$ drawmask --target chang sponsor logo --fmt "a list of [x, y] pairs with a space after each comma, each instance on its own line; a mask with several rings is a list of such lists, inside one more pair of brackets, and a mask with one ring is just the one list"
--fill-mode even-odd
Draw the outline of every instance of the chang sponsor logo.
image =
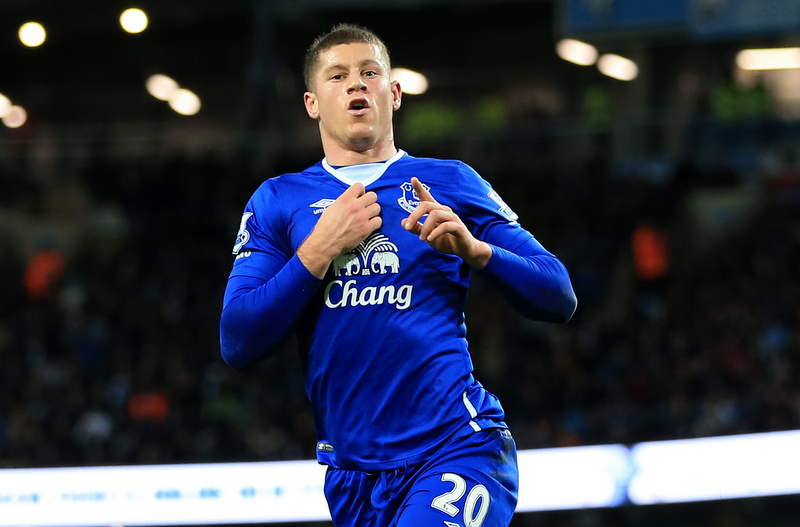
[[325, 305], [330, 308], [382, 305], [385, 304], [394, 305], [397, 310], [406, 310], [411, 304], [413, 289], [413, 285], [408, 284], [397, 287], [393, 285], [375, 286], [367, 286], [359, 289], [355, 279], [345, 281], [339, 280], [334, 280], [328, 284], [325, 290]]
[[[335, 279], [325, 287], [325, 305], [330, 308], [380, 305], [385, 304], [393, 305], [400, 310], [407, 309], [411, 304], [413, 286], [409, 284], [397, 286], [393, 285], [359, 287], [356, 278], [362, 276], [396, 274], [400, 273], [400, 260], [397, 246], [384, 235], [376, 232], [371, 235], [352, 250], [335, 258], [332, 264], [332, 268]], [[348, 280], [338, 279], [353, 277]]]

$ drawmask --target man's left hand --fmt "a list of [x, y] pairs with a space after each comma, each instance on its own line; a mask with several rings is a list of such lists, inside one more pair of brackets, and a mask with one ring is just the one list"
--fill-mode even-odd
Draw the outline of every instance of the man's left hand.
[[402, 226], [410, 232], [419, 236], [420, 240], [427, 242], [430, 246], [440, 252], [459, 256], [474, 269], [481, 269], [486, 266], [492, 254], [491, 246], [486, 243], [475, 238], [460, 218], [451, 208], [436, 201], [432, 195], [416, 177], [412, 177], [411, 183], [421, 202], [407, 218], [402, 221]]

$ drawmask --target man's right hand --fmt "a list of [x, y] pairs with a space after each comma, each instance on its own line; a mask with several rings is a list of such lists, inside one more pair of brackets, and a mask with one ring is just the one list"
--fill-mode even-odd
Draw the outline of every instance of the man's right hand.
[[366, 192], [363, 184], [355, 183], [343, 192], [320, 216], [315, 228], [298, 249], [297, 254], [303, 264], [316, 277], [322, 279], [334, 258], [355, 247], [373, 232], [381, 227], [380, 206], [377, 202], [377, 194], [373, 192]]

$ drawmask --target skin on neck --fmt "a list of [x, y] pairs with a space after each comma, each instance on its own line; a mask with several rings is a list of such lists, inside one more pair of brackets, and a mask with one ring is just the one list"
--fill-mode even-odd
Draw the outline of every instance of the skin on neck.
[[394, 143], [393, 129], [389, 130], [385, 136], [370, 144], [362, 141], [350, 141], [344, 144], [332, 137], [320, 125], [320, 135], [325, 156], [329, 164], [333, 166], [343, 166], [386, 161], [396, 154], [398, 150]]

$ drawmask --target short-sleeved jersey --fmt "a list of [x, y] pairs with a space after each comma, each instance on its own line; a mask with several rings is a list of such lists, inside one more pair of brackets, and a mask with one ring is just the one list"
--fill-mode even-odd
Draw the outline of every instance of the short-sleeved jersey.
[[[452, 208], [476, 237], [512, 251], [525, 243], [537, 243], [486, 181], [463, 162], [417, 158], [401, 152], [386, 163], [374, 164], [375, 176], [366, 182], [366, 190], [376, 192], [381, 209], [382, 226], [352, 250], [336, 257], [315, 293], [306, 301], [293, 328], [297, 335], [305, 369], [305, 387], [311, 403], [318, 437], [318, 461], [335, 467], [368, 470], [390, 469], [423, 460], [447, 440], [484, 428], [505, 427], [500, 401], [475, 380], [467, 342], [464, 310], [471, 271], [461, 258], [436, 251], [400, 225], [420, 201], [410, 182], [413, 175], [428, 187], [437, 201]], [[338, 172], [323, 161], [301, 172], [268, 179], [256, 191], [246, 206], [234, 252], [235, 258], [231, 275], [269, 280], [289, 262], [314, 227], [321, 213], [349, 186], [345, 170]], [[289, 291], [271, 302], [296, 302]]]

